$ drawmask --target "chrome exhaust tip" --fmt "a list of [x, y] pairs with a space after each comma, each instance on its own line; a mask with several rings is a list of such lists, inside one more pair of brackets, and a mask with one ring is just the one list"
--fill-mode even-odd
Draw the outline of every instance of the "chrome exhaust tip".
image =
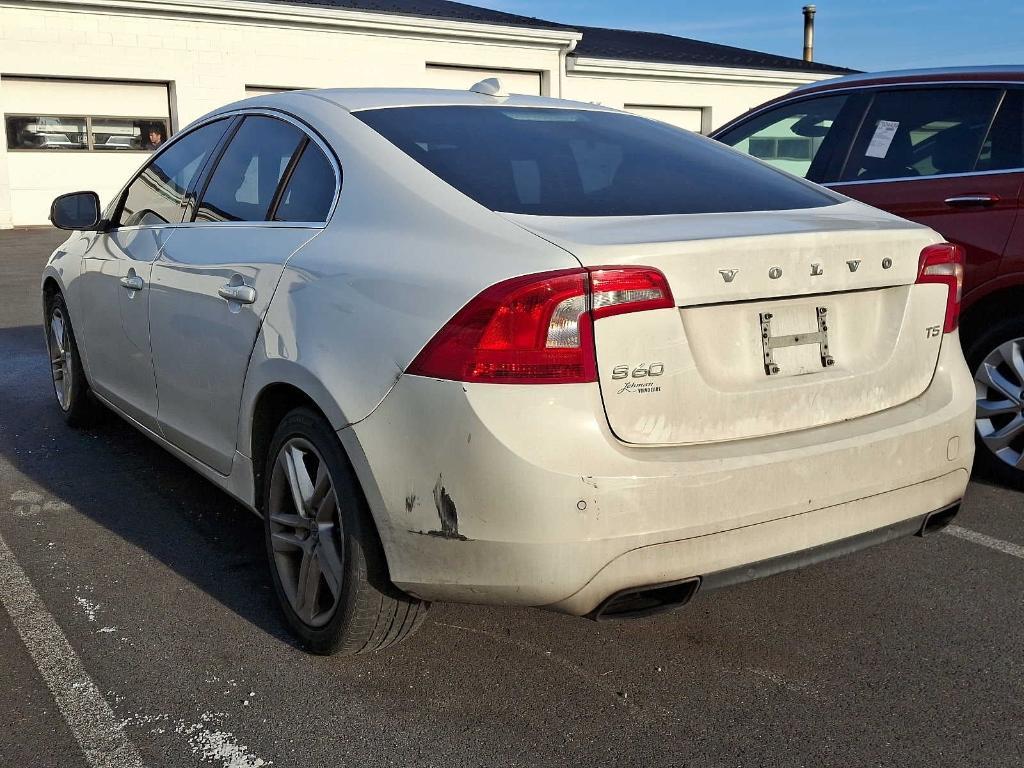
[[961, 506], [959, 502], [944, 508], [933, 512], [927, 515], [924, 520], [921, 527], [916, 535], [922, 537], [937, 532], [948, 526], [958, 514]]
[[693, 577], [684, 580], [629, 589], [618, 592], [609, 597], [587, 617], [597, 621], [635, 619], [675, 610], [684, 606], [695, 596], [700, 587], [701, 577]]

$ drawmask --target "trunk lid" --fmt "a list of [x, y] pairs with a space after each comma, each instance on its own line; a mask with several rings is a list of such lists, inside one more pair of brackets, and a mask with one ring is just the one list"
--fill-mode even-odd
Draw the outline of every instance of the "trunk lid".
[[894, 407], [921, 395], [932, 379], [942, 337], [932, 329], [943, 322], [947, 290], [939, 285], [915, 285], [921, 248], [942, 240], [932, 231], [851, 201], [826, 208], [776, 212], [616, 218], [561, 218], [508, 215], [514, 222], [573, 253], [584, 266], [648, 265], [665, 273], [678, 307], [600, 318], [594, 328], [599, 380], [609, 425], [619, 439], [637, 445], [696, 444], [735, 440], [812, 428]]

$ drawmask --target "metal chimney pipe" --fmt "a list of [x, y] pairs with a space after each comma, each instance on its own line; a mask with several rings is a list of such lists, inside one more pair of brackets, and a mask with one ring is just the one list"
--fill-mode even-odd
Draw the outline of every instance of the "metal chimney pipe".
[[814, 20], [816, 9], [816, 5], [807, 5], [803, 7], [804, 25], [804, 37], [803, 60], [809, 62], [813, 61], [814, 49]]

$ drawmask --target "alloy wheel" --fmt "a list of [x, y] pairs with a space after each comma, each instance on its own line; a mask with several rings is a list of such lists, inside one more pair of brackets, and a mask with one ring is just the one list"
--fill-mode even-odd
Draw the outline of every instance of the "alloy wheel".
[[344, 552], [337, 494], [326, 463], [312, 444], [304, 438], [294, 437], [285, 442], [278, 453], [272, 472], [268, 510], [273, 558], [285, 594], [291, 607], [304, 624], [314, 627], [321, 627], [328, 623], [336, 611], [341, 598], [344, 569]]
[[51, 312], [48, 334], [52, 381], [58, 402], [62, 409], [66, 411], [70, 407], [70, 403], [73, 375], [73, 367], [71, 358], [68, 327], [63, 311], [58, 307]]
[[993, 455], [1012, 468], [1024, 470], [1024, 338], [1017, 338], [1001, 344], [984, 359], [975, 374], [977, 397], [976, 425], [980, 439]]

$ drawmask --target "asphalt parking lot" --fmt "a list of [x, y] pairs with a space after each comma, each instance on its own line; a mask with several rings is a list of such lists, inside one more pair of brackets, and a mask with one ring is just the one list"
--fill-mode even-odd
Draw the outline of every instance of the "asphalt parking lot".
[[63, 238], [52, 230], [0, 231], [0, 724], [0, 766], [221, 766], [228, 768], [413, 765], [878, 766], [1009, 766], [1024, 763], [1024, 495], [975, 480], [953, 533], [897, 541], [847, 558], [701, 597], [680, 613], [628, 623], [594, 623], [539, 611], [436, 605], [415, 639], [387, 653], [356, 659], [312, 657], [292, 644], [272, 599], [258, 519], [113, 416], [89, 432], [65, 428], [53, 400], [41, 326], [37, 276], [49, 252]]

